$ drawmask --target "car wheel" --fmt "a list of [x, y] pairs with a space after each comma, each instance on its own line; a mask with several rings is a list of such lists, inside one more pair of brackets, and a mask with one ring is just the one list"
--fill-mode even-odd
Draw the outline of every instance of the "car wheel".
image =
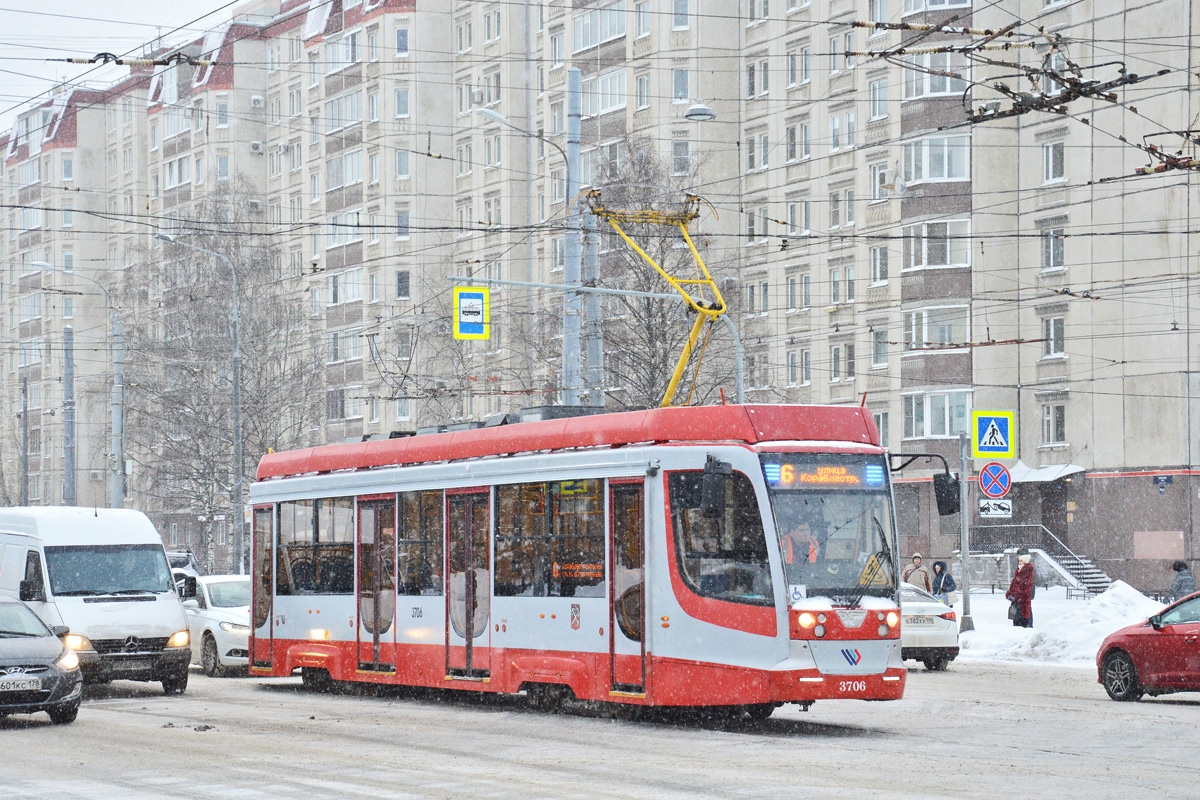
[[333, 681], [328, 670], [320, 668], [315, 668], [303, 667], [301, 671], [302, 685], [308, 690], [322, 692], [329, 692], [333, 686]]
[[181, 695], [185, 692], [188, 682], [188, 673], [186, 669], [184, 671], [168, 678], [165, 678], [161, 681], [165, 695]]
[[206, 633], [203, 639], [201, 661], [204, 674], [209, 677], [217, 677], [223, 674], [223, 669], [221, 665], [215, 640], [211, 634]]
[[80, 704], [80, 700], [76, 700], [52, 706], [48, 710], [49, 716], [53, 724], [69, 724], [76, 720]]
[[932, 671], [944, 671], [947, 669], [950, 659], [943, 655], [936, 655], [924, 659], [923, 662], [927, 670]]
[[1143, 689], [1138, 681], [1136, 667], [1128, 654], [1122, 651], [1114, 651], [1104, 658], [1102, 673], [1102, 682], [1110, 698], [1117, 701], [1137, 701], [1143, 696]]

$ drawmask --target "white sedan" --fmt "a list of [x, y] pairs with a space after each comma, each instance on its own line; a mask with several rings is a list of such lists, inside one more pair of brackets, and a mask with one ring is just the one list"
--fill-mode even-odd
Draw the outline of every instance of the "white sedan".
[[217, 575], [197, 578], [197, 596], [183, 602], [188, 618], [192, 645], [193, 663], [199, 663], [207, 676], [217, 676], [238, 671], [244, 674], [248, 664], [248, 648], [251, 587], [249, 575]]
[[959, 653], [958, 623], [955, 611], [921, 588], [908, 584], [901, 584], [901, 642], [903, 659], [921, 660], [927, 669], [937, 671], [945, 670], [947, 666]]

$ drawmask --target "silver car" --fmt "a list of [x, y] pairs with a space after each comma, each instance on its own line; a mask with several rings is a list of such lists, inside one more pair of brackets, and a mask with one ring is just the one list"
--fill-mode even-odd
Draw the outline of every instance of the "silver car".
[[952, 607], [946, 605], [926, 591], [910, 584], [901, 584], [901, 635], [902, 657], [907, 660], [921, 660], [928, 670], [937, 671], [945, 670], [948, 665], [959, 654], [959, 639], [957, 615]]

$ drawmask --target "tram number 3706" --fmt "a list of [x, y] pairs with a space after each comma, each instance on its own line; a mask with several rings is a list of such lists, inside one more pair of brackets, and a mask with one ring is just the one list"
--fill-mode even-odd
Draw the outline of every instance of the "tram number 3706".
[[844, 680], [839, 682], [838, 689], [841, 692], [865, 692], [867, 687], [866, 682], [861, 680]]
[[412, 618], [423, 618], [423, 608], [419, 607], [412, 607], [411, 614]]

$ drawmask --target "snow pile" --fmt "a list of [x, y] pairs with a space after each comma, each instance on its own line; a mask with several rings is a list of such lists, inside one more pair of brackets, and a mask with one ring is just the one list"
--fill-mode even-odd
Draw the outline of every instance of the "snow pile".
[[[960, 635], [960, 659], [982, 661], [1033, 661], [1074, 666], [1093, 666], [1098, 649], [1106, 636], [1123, 627], [1142, 622], [1162, 609], [1163, 605], [1146, 597], [1123, 581], [1116, 581], [1106, 592], [1089, 600], [1067, 599], [1063, 586], [1039, 590], [1033, 601], [1034, 629], [1015, 628], [1007, 618], [1008, 602], [1002, 594], [972, 594], [972, 616], [976, 630]], [[962, 615], [961, 601], [955, 608]]]

